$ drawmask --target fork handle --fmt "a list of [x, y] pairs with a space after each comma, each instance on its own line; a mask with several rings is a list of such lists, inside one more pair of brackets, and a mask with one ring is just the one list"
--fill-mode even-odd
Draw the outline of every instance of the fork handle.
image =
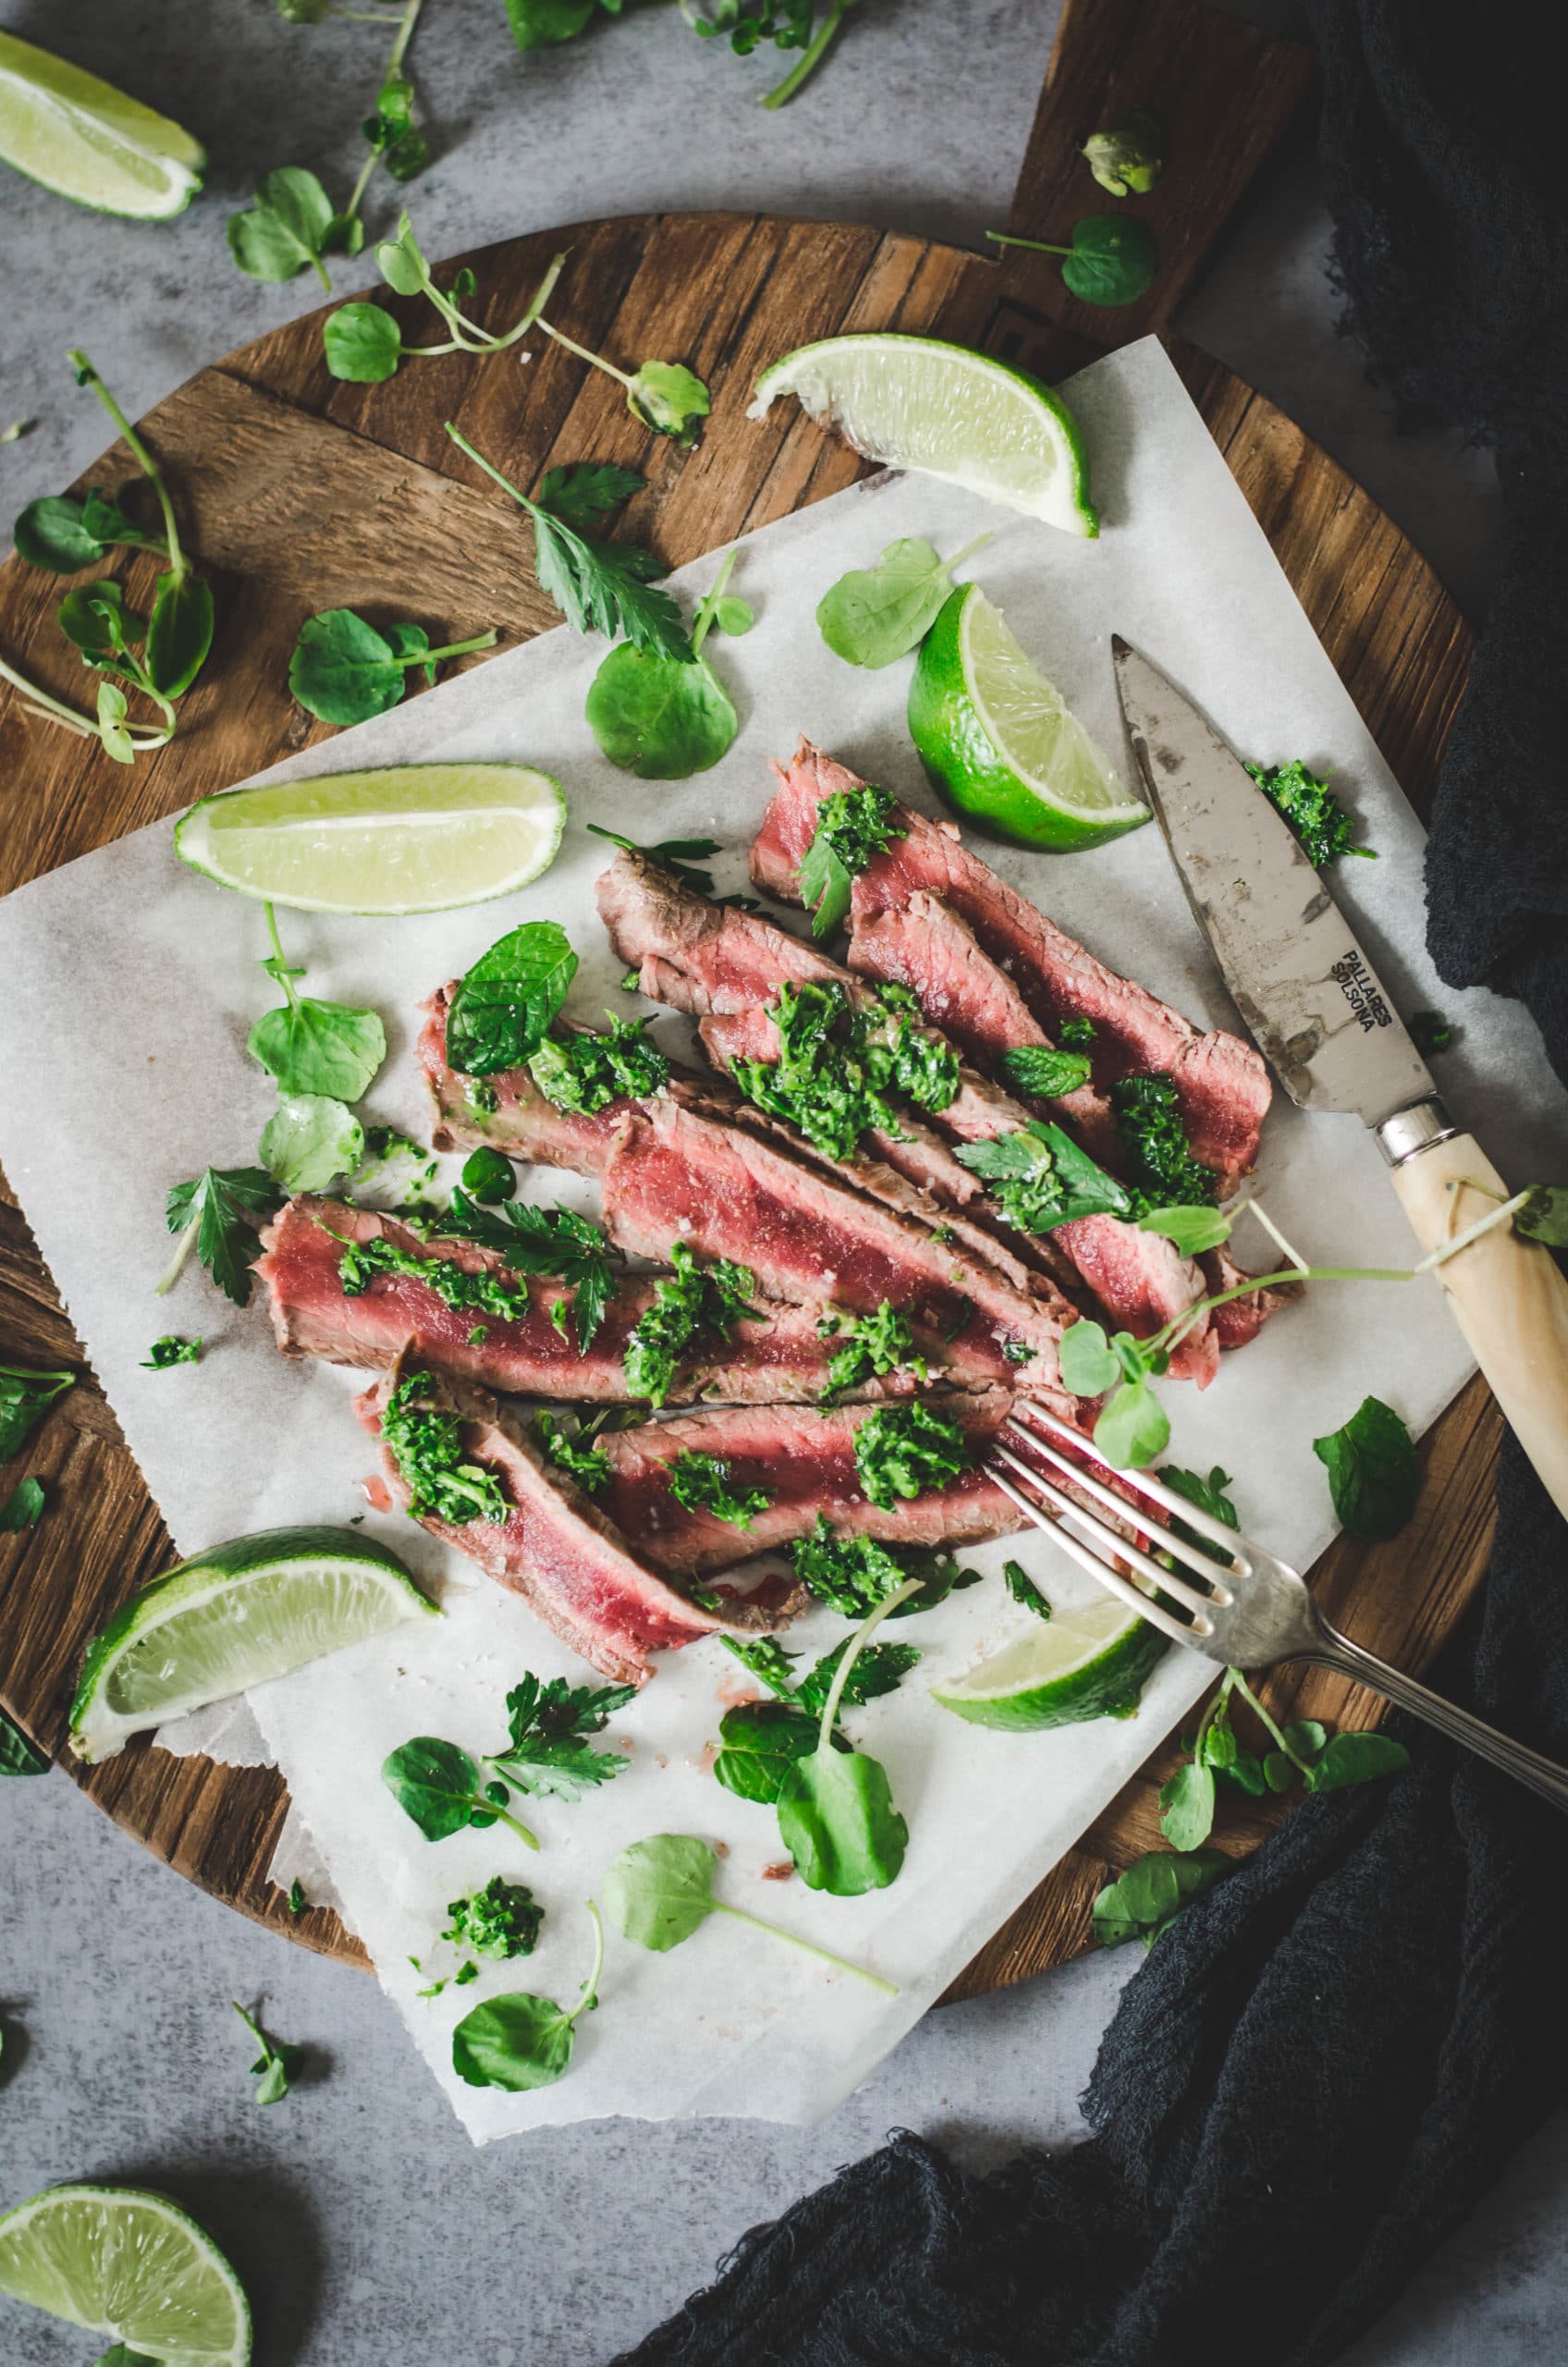
[[1561, 1809], [1568, 1812], [1568, 1770], [1509, 1737], [1389, 1664], [1322, 1621], [1320, 1648], [1307, 1656], [1358, 1681], [1468, 1748]]

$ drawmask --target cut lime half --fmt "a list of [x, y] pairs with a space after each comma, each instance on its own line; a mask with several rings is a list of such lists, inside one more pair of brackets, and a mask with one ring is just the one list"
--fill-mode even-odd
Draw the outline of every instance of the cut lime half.
[[932, 1686], [932, 1696], [941, 1706], [974, 1723], [1010, 1731], [1043, 1730], [1109, 1715], [1125, 1717], [1136, 1709], [1145, 1679], [1168, 1647], [1164, 1636], [1109, 1598], [1057, 1616], [986, 1660], [962, 1678]]
[[942, 478], [1084, 538], [1098, 534], [1098, 516], [1089, 497], [1087, 458], [1080, 428], [1071, 411], [1047, 386], [1012, 365], [947, 342], [885, 332], [838, 337], [796, 350], [762, 373], [748, 416], [762, 419], [777, 398], [794, 394], [811, 417], [835, 424], [855, 448], [878, 462]]
[[161, 220], [181, 213], [201, 185], [207, 156], [200, 143], [178, 125], [100, 79], [8, 32], [0, 31], [0, 158], [55, 193], [100, 211], [143, 220]]
[[1067, 707], [1060, 693], [1035, 669], [997, 608], [970, 583], [950, 595], [921, 647], [910, 689], [908, 717], [913, 740], [936, 787], [958, 812], [998, 837], [1027, 846], [1068, 852], [1103, 844], [1149, 821], [1149, 808], [1127, 794], [1109, 761]]
[[71, 1714], [70, 1746], [80, 1759], [95, 1762], [116, 1753], [129, 1736], [278, 1676], [327, 1653], [416, 1618], [439, 1615], [391, 1550], [350, 1529], [321, 1527], [277, 1529], [229, 1541], [163, 1575], [130, 1600], [90, 1648]]
[[346, 772], [228, 791], [196, 804], [176, 826], [176, 849], [184, 862], [222, 886], [293, 908], [393, 916], [451, 909], [498, 898], [527, 886], [547, 869], [558, 851], [567, 814], [565, 794], [555, 779], [521, 765], [475, 763], [418, 766]]
[[0, 2218], [0, 2291], [172, 2367], [249, 2367], [252, 2325], [247, 2299], [232, 2268], [208, 2235], [174, 2202], [153, 2191], [75, 2183], [51, 2189]]

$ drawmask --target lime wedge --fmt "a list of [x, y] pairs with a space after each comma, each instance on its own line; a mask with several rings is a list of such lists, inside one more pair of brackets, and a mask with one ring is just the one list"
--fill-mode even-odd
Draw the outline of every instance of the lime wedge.
[[1104, 844], [1149, 821], [1149, 808], [1127, 795], [1107, 759], [1067, 708], [1059, 692], [1034, 668], [998, 610], [972, 583], [951, 594], [921, 647], [911, 685], [907, 717], [915, 746], [935, 785], [955, 809], [996, 836], [1027, 846], [1067, 852]]
[[52, 191], [100, 211], [143, 220], [165, 219], [182, 212], [201, 185], [207, 156], [200, 144], [184, 129], [91, 74], [7, 32], [0, 31], [0, 158]]
[[165, 1574], [130, 1599], [90, 1648], [71, 1714], [70, 1746], [80, 1759], [94, 1762], [117, 1753], [129, 1736], [295, 1669], [318, 1657], [418, 1617], [439, 1615], [395, 1553], [351, 1530], [319, 1527], [276, 1529], [229, 1541]]
[[51, 2189], [0, 2218], [0, 2291], [173, 2367], [248, 2367], [251, 2347], [251, 2312], [233, 2269], [206, 2233], [174, 2202], [153, 2191], [74, 2183]]
[[1036, 1626], [1023, 1638], [982, 1662], [965, 1676], [930, 1688], [938, 1704], [973, 1723], [1011, 1731], [1035, 1731], [1107, 1716], [1130, 1716], [1136, 1709], [1145, 1679], [1168, 1647], [1164, 1636], [1109, 1597]]
[[1098, 534], [1098, 516], [1089, 497], [1087, 457], [1077, 421], [1053, 390], [1021, 369], [962, 347], [928, 338], [877, 333], [839, 337], [799, 349], [776, 362], [759, 377], [748, 416], [762, 419], [776, 398], [794, 394], [813, 419], [830, 421], [857, 450], [891, 467], [918, 471], [954, 483], [1081, 537]]
[[185, 863], [227, 888], [299, 909], [396, 916], [456, 908], [508, 895], [539, 877], [557, 853], [568, 811], [557, 781], [527, 767], [466, 762], [351, 771], [230, 791], [203, 800], [176, 826], [176, 849]]

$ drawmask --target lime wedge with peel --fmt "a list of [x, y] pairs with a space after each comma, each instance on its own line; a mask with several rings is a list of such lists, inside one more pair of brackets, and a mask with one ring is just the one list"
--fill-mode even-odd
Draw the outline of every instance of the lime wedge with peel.
[[32, 2304], [54, 2316], [123, 2344], [129, 2351], [177, 2367], [248, 2367], [251, 2350], [251, 2316], [243, 2289], [227, 2261], [205, 2232], [174, 2202], [153, 2191], [74, 2183], [51, 2189], [0, 2217], [0, 2293]]
[[776, 362], [759, 377], [748, 416], [761, 419], [778, 397], [795, 395], [811, 417], [834, 424], [856, 450], [887, 465], [939, 477], [1084, 538], [1097, 535], [1099, 521], [1089, 496], [1087, 457], [1079, 425], [1065, 403], [1044, 383], [1006, 362], [941, 340], [884, 333], [842, 336], [798, 349]]
[[0, 158], [55, 193], [105, 213], [145, 220], [162, 220], [181, 213], [201, 186], [207, 157], [200, 143], [181, 127], [83, 69], [7, 32], [0, 31]]
[[162, 1576], [131, 1598], [90, 1648], [71, 1714], [70, 1746], [79, 1758], [93, 1763], [117, 1753], [129, 1736], [288, 1673], [321, 1656], [416, 1618], [440, 1615], [391, 1550], [350, 1529], [319, 1527], [272, 1530], [227, 1542]]
[[1127, 1716], [1136, 1711], [1144, 1681], [1168, 1647], [1164, 1636], [1109, 1597], [1033, 1627], [1027, 1636], [980, 1662], [963, 1677], [931, 1686], [933, 1698], [943, 1707], [974, 1723], [1013, 1732], [1047, 1729], [1106, 1716]]
[[915, 746], [934, 784], [957, 812], [995, 835], [1021, 845], [1069, 852], [1106, 843], [1149, 821], [1149, 808], [1127, 794], [1109, 761], [1066, 706], [1061, 695], [1034, 667], [998, 610], [972, 583], [950, 595], [921, 647], [911, 685], [907, 717]]
[[465, 762], [351, 771], [231, 790], [202, 801], [182, 817], [174, 834], [180, 859], [221, 886], [298, 909], [397, 916], [463, 907], [509, 894], [536, 879], [556, 858], [568, 814], [565, 795], [557, 780], [528, 767]]

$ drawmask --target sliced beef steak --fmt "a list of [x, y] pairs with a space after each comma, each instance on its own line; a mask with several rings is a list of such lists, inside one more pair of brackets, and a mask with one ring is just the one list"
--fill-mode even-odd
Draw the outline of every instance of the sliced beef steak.
[[[914, 1546], [973, 1541], [1015, 1531], [1025, 1523], [1008, 1496], [977, 1468], [886, 1511], [871, 1503], [862, 1491], [854, 1457], [854, 1435], [869, 1407], [826, 1412], [780, 1407], [715, 1410], [603, 1436], [597, 1441], [611, 1462], [613, 1478], [601, 1502], [619, 1530], [639, 1539], [645, 1557], [663, 1570], [690, 1575], [705, 1573], [809, 1535], [823, 1514], [838, 1530]], [[715, 1455], [726, 1464], [733, 1489], [762, 1489], [773, 1500], [746, 1530], [676, 1502], [668, 1487], [668, 1466], [688, 1453]], [[973, 1398], [927, 1398], [934, 1409], [952, 1412], [962, 1424], [977, 1465], [1008, 1412], [1009, 1396], [999, 1390]]]
[[[636, 1557], [623, 1532], [559, 1470], [548, 1465], [514, 1422], [482, 1392], [436, 1379], [433, 1405], [461, 1417], [464, 1453], [497, 1475], [509, 1508], [503, 1524], [479, 1518], [459, 1527], [424, 1516], [420, 1522], [429, 1532], [477, 1562], [492, 1577], [522, 1596], [560, 1638], [609, 1679], [641, 1686], [652, 1673], [650, 1652], [680, 1647], [711, 1633], [766, 1633], [784, 1624], [804, 1602], [801, 1592], [728, 1600], [722, 1612], [697, 1606]], [[381, 1415], [393, 1388], [414, 1367], [406, 1365], [362, 1394], [355, 1407], [367, 1429], [379, 1437]], [[380, 1456], [393, 1501], [406, 1510], [410, 1491], [384, 1442]]]
[[[304, 1196], [288, 1203], [263, 1235], [263, 1253], [255, 1269], [268, 1288], [279, 1349], [366, 1369], [389, 1370], [408, 1350], [424, 1366], [503, 1394], [599, 1404], [629, 1401], [623, 1361], [631, 1333], [655, 1299], [656, 1278], [629, 1277], [612, 1293], [587, 1352], [579, 1352], [570, 1315], [573, 1294], [557, 1280], [516, 1275], [499, 1256], [470, 1243], [423, 1239], [391, 1217]], [[712, 1400], [741, 1404], [816, 1403], [824, 1393], [836, 1342], [818, 1333], [827, 1306], [772, 1306], [758, 1320], [740, 1319], [729, 1343], [703, 1333], [679, 1366], [666, 1402], [680, 1404]], [[530, 1302], [528, 1315], [512, 1318], [449, 1306], [435, 1289], [408, 1273], [381, 1272], [360, 1293], [344, 1291], [340, 1271], [344, 1244], [379, 1238], [431, 1265], [500, 1275]], [[905, 1371], [867, 1380], [844, 1394], [867, 1399], [910, 1394], [917, 1384]], [[938, 1363], [941, 1344], [933, 1338], [922, 1343]], [[569, 1313], [558, 1325], [553, 1310], [564, 1302]]]
[[599, 1177], [606, 1226], [621, 1248], [661, 1260], [679, 1238], [704, 1258], [730, 1258], [751, 1269], [761, 1294], [813, 1306], [827, 1296], [858, 1313], [874, 1313], [884, 1299], [943, 1340], [943, 1367], [962, 1386], [1018, 1382], [1021, 1370], [1005, 1347], [1031, 1350], [1023, 1385], [1050, 1392], [1058, 1387], [1057, 1342], [1078, 1312], [1040, 1277], [1032, 1294], [1017, 1288], [962, 1242], [939, 1241], [930, 1222], [872, 1199], [758, 1129], [687, 1106], [675, 1090], [642, 1104], [618, 1100], [595, 1117], [561, 1124], [523, 1070], [487, 1081], [497, 1106], [492, 1111], [474, 1103], [471, 1085], [445, 1065], [445, 1018], [449, 990], [433, 999], [420, 1045], [437, 1105], [436, 1147], [472, 1147], [486, 1141], [518, 1158], [568, 1166]]
[[[918, 891], [933, 893], [969, 926], [981, 947], [1009, 975], [1047, 1032], [1068, 1016], [1094, 1022], [1095, 1083], [1103, 1089], [1119, 1076], [1157, 1071], [1172, 1076], [1194, 1154], [1217, 1171], [1228, 1191], [1252, 1168], [1271, 1094], [1267, 1070], [1256, 1049], [1222, 1031], [1201, 1031], [1143, 987], [1108, 969], [961, 843], [956, 828], [900, 806], [894, 817], [905, 835], [891, 840], [853, 882], [855, 924], [904, 905]], [[848, 770], [802, 740], [788, 770], [775, 767], [780, 782], [753, 851], [752, 876], [769, 894], [800, 901], [798, 869], [815, 832], [817, 809], [826, 796], [864, 786]]]

